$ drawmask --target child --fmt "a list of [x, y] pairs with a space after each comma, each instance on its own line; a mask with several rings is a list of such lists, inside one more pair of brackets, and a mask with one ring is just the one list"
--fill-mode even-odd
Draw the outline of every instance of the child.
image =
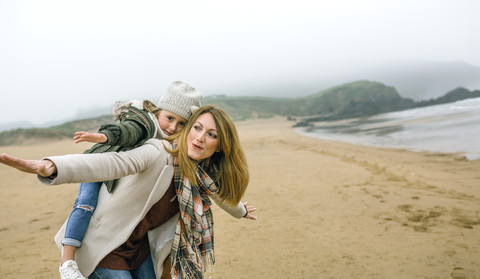
[[[201, 106], [202, 93], [184, 82], [176, 81], [169, 85], [157, 106], [148, 100], [142, 101], [117, 102], [113, 109], [113, 117], [120, 124], [107, 124], [101, 126], [98, 133], [76, 132], [74, 137], [75, 143], [84, 142], [92, 142], [97, 144], [83, 153], [119, 152], [132, 149], [141, 145], [150, 138], [166, 138], [182, 130], [193, 112]], [[79, 193], [66, 227], [65, 237], [62, 241], [63, 249], [59, 270], [62, 279], [78, 279], [83, 278], [74, 259], [76, 249], [80, 247], [89, 222], [97, 204], [98, 196], [101, 185], [105, 184], [109, 192], [113, 192], [115, 181], [82, 183], [79, 188]]]

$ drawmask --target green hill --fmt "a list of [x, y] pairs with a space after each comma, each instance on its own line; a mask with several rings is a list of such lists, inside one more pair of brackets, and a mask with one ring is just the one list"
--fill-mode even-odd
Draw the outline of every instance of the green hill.
[[359, 81], [334, 87], [306, 97], [290, 99], [286, 98], [234, 97], [218, 96], [205, 98], [203, 104], [214, 104], [224, 109], [235, 118], [242, 119], [265, 115], [300, 116], [320, 116], [324, 118], [334, 119], [370, 115], [383, 112], [404, 109], [410, 107], [415, 103], [411, 100], [402, 98], [393, 87], [388, 87], [378, 82], [364, 81]]
[[295, 105], [291, 103], [294, 99], [261, 97], [229, 97], [222, 95], [218, 96], [211, 96], [207, 97], [202, 100], [202, 105], [213, 104], [223, 109], [235, 120], [242, 120], [254, 117], [264, 118], [265, 117], [270, 117], [273, 115], [284, 115], [295, 114]]
[[68, 138], [73, 138], [75, 131], [97, 131], [102, 124], [113, 123], [113, 119], [112, 116], [108, 115], [95, 118], [85, 119], [67, 122], [63, 124], [46, 128], [39, 128], [17, 129], [6, 131], [0, 133], [0, 146], [11, 145], [19, 145], [33, 143], [43, 142]]
[[306, 115], [323, 115], [332, 118], [340, 118], [355, 117], [369, 115], [396, 110], [403, 109], [414, 103], [412, 100], [402, 98], [398, 93], [395, 88], [386, 86], [382, 83], [367, 81], [359, 81], [334, 87], [305, 98], [305, 108], [304, 110]]
[[471, 98], [476, 98], [480, 97], [480, 90], [469, 91], [469, 90], [460, 87], [448, 92], [444, 95], [435, 99], [431, 99], [426, 101], [420, 101], [416, 103], [416, 106], [419, 107], [441, 104], [453, 102], [464, 99]]
[[[300, 126], [309, 125], [309, 122], [322, 121], [368, 116], [376, 114], [456, 101], [468, 98], [480, 97], [480, 91], [470, 91], [464, 88], [458, 88], [447, 93], [444, 96], [426, 101], [415, 102], [411, 99], [403, 98], [399, 95], [395, 88], [387, 86], [381, 83], [369, 81], [358, 81], [333, 87], [309, 96], [300, 98], [237, 97], [229, 97], [222, 95], [206, 97], [202, 103], [216, 105], [222, 108], [236, 121], [252, 118], [265, 118], [277, 115], [284, 116], [290, 119], [300, 118], [301, 120], [294, 125]], [[55, 140], [73, 137], [75, 131], [96, 131], [103, 123], [112, 123], [113, 121], [110, 115], [100, 117], [68, 122], [64, 124], [47, 128], [16, 129], [0, 133], [0, 145], [19, 145], [42, 141]]]

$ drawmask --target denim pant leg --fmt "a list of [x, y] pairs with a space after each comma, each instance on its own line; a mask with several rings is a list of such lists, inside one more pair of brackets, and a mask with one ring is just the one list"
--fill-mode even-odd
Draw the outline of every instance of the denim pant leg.
[[98, 267], [94, 270], [92, 274], [87, 278], [92, 279], [156, 279], [153, 263], [151, 256], [149, 255], [143, 262], [139, 267], [131, 271], [125, 270], [115, 270]]
[[133, 279], [132, 275], [131, 275], [130, 271], [126, 270], [115, 270], [98, 267], [93, 271], [93, 273], [87, 278], [90, 279]]
[[80, 247], [92, 215], [97, 205], [99, 192], [101, 186], [103, 182], [93, 182], [89, 183], [84, 183], [80, 184], [78, 195], [66, 226], [65, 238], [62, 240], [62, 244]]
[[140, 266], [131, 272], [133, 279], [156, 279], [152, 257], [151, 258], [150, 252], [147, 258], [146, 258]]

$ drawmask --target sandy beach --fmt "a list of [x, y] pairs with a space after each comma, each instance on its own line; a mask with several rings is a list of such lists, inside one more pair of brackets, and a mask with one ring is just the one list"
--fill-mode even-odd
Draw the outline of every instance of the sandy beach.
[[[392, 279], [433, 278], [480, 278], [480, 160], [469, 161], [455, 154], [428, 153], [370, 147], [317, 139], [295, 134], [290, 123], [283, 118], [240, 121], [237, 125], [249, 164], [251, 181], [244, 200], [257, 207], [257, 221], [235, 219], [214, 206], [216, 263], [213, 271], [206, 274], [205, 278], [387, 278]], [[70, 213], [79, 185], [46, 186], [39, 183], [36, 177], [0, 165], [0, 278], [59, 278], [58, 271], [60, 253], [52, 238]], [[74, 144], [72, 140], [24, 146], [0, 147], [0, 151], [24, 158], [38, 159], [44, 156], [71, 153], [81, 153], [88, 145]]]

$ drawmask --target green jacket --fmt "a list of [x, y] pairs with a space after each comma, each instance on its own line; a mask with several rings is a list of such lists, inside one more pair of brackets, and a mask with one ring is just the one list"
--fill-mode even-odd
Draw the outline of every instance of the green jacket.
[[[108, 139], [105, 143], [97, 143], [83, 153], [94, 153], [117, 152], [130, 150], [140, 146], [149, 139], [156, 136], [156, 134], [161, 135], [161, 133], [155, 131], [157, 130], [155, 124], [147, 111], [130, 105], [127, 112], [121, 114], [119, 124], [106, 124], [101, 126], [98, 132], [106, 135]], [[116, 182], [116, 180], [104, 181], [109, 192], [112, 192]]]

